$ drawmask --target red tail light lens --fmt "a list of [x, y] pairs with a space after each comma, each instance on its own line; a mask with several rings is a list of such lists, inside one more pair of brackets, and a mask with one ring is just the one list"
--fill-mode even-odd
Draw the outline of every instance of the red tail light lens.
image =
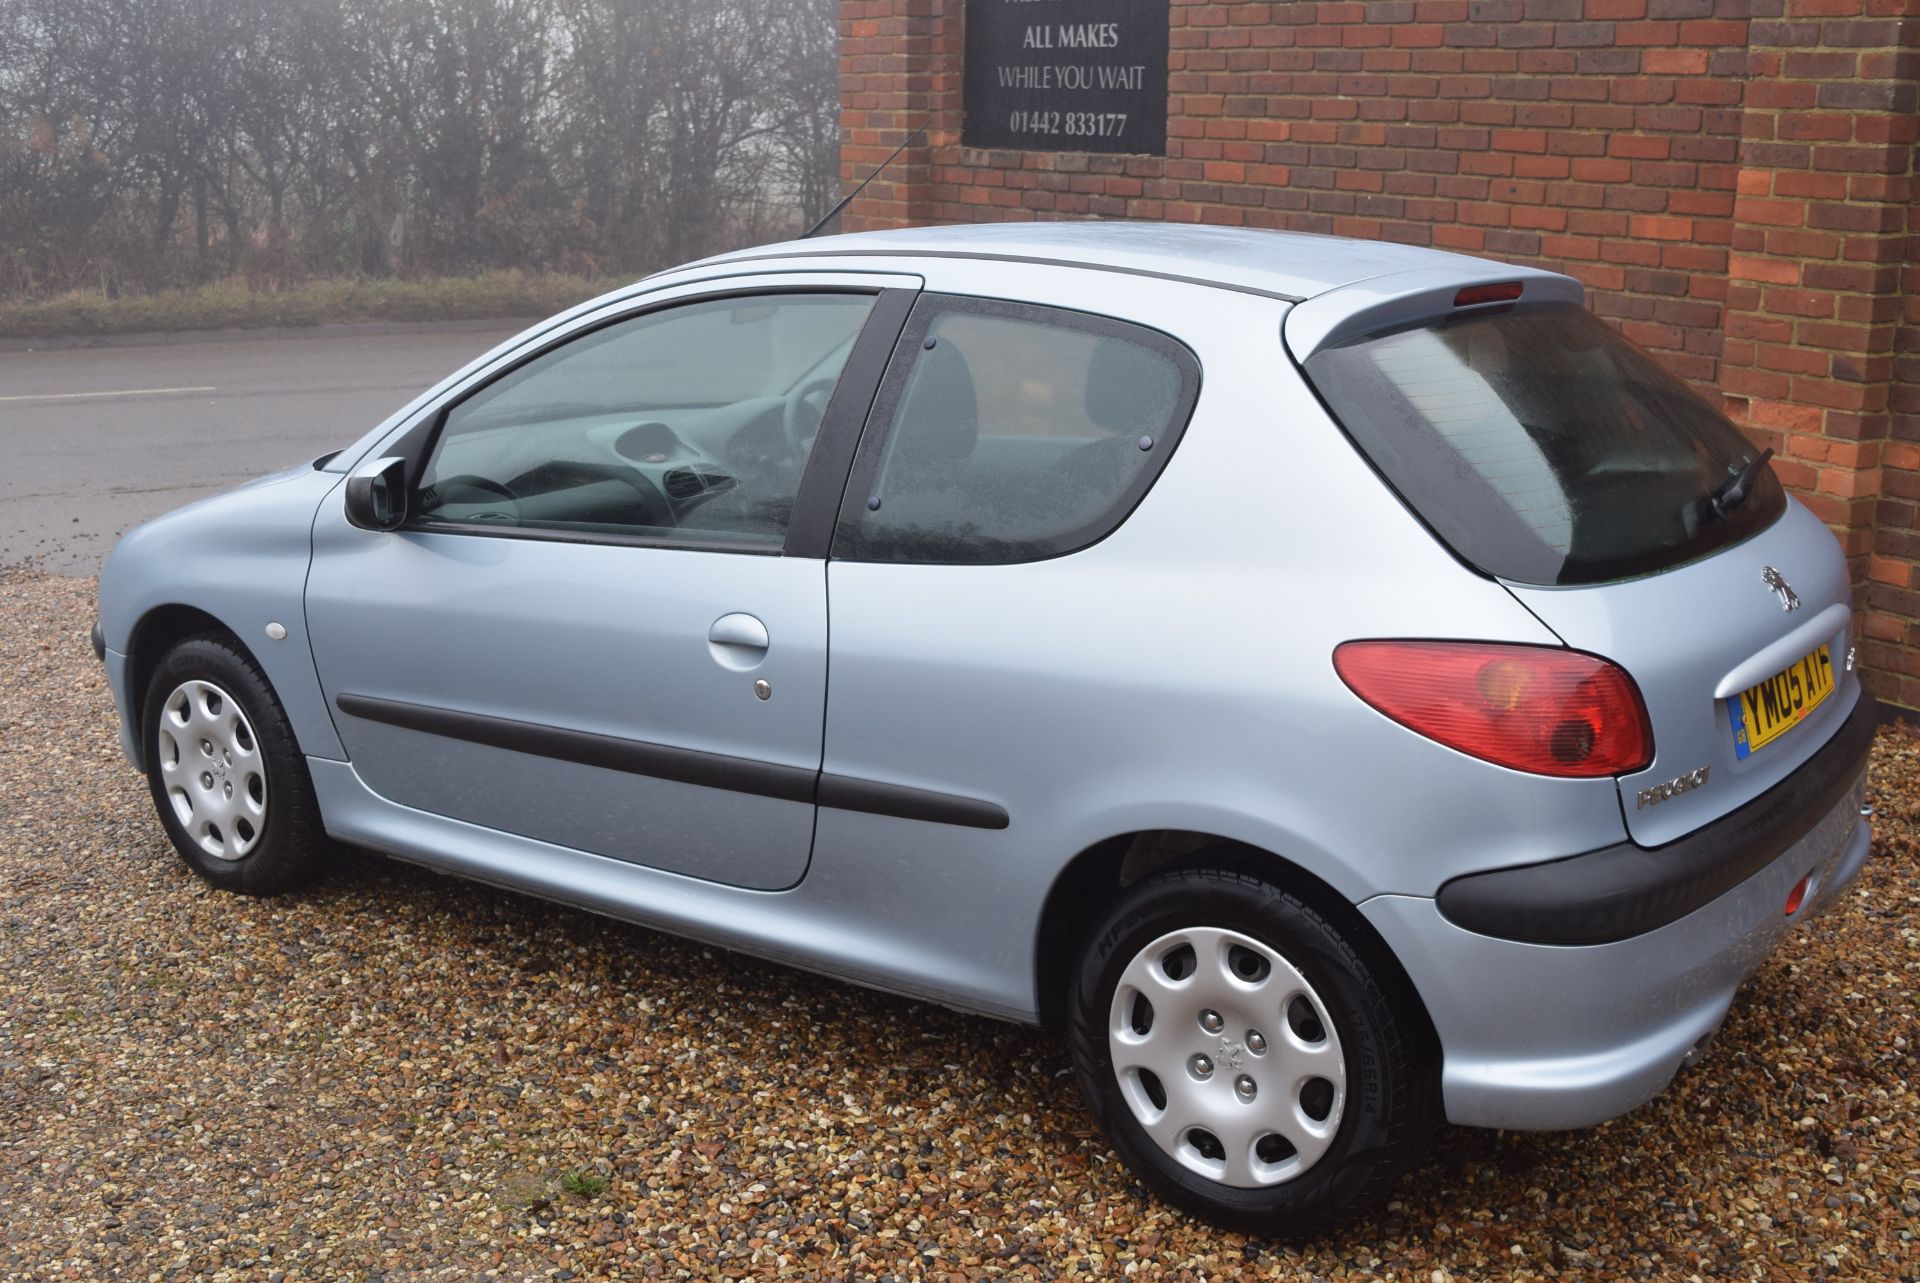
[[1563, 777], [1599, 777], [1626, 774], [1644, 768], [1652, 758], [1652, 736], [1643, 702], [1630, 677], [1616, 665], [1588, 654], [1546, 647], [1485, 643], [1402, 641], [1362, 641], [1341, 645], [1334, 654], [1335, 670], [1358, 696], [1383, 714], [1425, 736], [1474, 757], [1524, 772]]

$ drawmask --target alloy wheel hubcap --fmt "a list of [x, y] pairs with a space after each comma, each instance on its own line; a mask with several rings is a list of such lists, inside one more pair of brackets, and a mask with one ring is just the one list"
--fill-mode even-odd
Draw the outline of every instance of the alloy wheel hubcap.
[[1124, 1101], [1147, 1135], [1186, 1169], [1237, 1188], [1263, 1188], [1296, 1178], [1322, 1158], [1338, 1131], [1345, 1104], [1345, 1061], [1334, 1025], [1316, 991], [1283, 956], [1254, 937], [1219, 928], [1194, 928], [1165, 934], [1142, 949], [1125, 968], [1115, 990], [1109, 1020], [1109, 1051]]
[[266, 765], [251, 724], [238, 702], [212, 683], [193, 679], [177, 685], [162, 706], [157, 734], [157, 758], [166, 794], [181, 827], [208, 856], [229, 861], [245, 858], [256, 846], [264, 829], [267, 803]]

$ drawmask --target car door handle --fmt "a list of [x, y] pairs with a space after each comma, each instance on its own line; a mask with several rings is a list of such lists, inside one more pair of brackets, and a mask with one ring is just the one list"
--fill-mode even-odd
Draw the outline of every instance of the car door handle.
[[730, 613], [716, 620], [709, 629], [708, 640], [715, 646], [734, 647], [763, 652], [768, 649], [770, 642], [769, 633], [764, 623], [754, 616], [743, 613]]

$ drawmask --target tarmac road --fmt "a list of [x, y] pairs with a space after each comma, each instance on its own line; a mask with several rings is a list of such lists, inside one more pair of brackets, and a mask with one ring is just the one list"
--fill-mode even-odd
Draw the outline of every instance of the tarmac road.
[[402, 332], [368, 333], [356, 326], [295, 336], [0, 352], [0, 565], [25, 564], [59, 574], [92, 575], [122, 532], [151, 517], [249, 479], [348, 445], [420, 391], [523, 327], [523, 321], [408, 327]]

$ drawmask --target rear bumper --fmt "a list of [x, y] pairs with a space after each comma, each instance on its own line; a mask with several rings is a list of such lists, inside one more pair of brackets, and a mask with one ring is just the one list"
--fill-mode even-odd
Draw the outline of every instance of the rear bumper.
[[1677, 921], [1746, 881], [1801, 841], [1858, 781], [1872, 747], [1877, 726], [1877, 703], [1863, 695], [1839, 730], [1814, 755], [1774, 787], [1710, 825], [1661, 847], [1649, 848], [1626, 842], [1567, 858], [1473, 874], [1453, 879], [1441, 888], [1436, 902], [1442, 914], [1454, 924], [1481, 934], [1540, 944], [1585, 945], [1627, 940]]
[[[1662, 1091], [1694, 1046], [1717, 1030], [1738, 987], [1793, 927], [1833, 902], [1866, 862], [1872, 834], [1863, 816], [1864, 762], [1842, 783], [1843, 791], [1782, 851], [1731, 889], [1653, 931], [1586, 946], [1545, 944], [1475, 933], [1449, 920], [1432, 898], [1377, 896], [1359, 906], [1412, 975], [1436, 1027], [1443, 1050], [1442, 1086], [1447, 1117], [1456, 1124], [1522, 1129], [1586, 1127], [1625, 1113]], [[1792, 887], [1811, 874], [1811, 892], [1791, 918], [1782, 912]]]

